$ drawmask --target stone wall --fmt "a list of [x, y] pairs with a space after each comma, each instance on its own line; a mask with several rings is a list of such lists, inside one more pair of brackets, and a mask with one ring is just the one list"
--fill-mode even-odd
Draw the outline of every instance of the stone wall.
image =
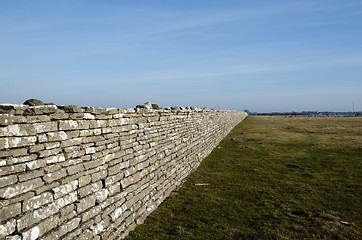
[[248, 114], [239, 111], [198, 109], [194, 110], [150, 110], [118, 109], [48, 105], [32, 107], [21, 105], [0, 105], [0, 239], [122, 239], [148, 216], [176, 187], [180, 186], [187, 177], [234, 126], [245, 118]]

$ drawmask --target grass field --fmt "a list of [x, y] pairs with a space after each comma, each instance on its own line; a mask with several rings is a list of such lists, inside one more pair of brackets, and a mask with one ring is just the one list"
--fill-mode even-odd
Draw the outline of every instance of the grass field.
[[166, 199], [155, 212], [150, 215], [143, 224], [137, 227], [127, 238], [128, 240], [155, 239], [302, 239], [362, 239], [362, 117], [295, 117], [273, 116], [250, 116], [234, 129], [202, 163], [175, 195]]

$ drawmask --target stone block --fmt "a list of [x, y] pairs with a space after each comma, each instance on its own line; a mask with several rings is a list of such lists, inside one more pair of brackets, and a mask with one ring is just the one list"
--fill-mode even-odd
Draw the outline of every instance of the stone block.
[[84, 167], [82, 163], [79, 164], [70, 166], [69, 165], [66, 169], [68, 173], [68, 175], [72, 175], [77, 173], [80, 172], [84, 171], [85, 168]]
[[18, 149], [13, 149], [1, 150], [0, 153], [0, 158], [9, 157], [9, 156], [12, 157], [16, 157], [23, 156], [27, 155], [28, 151], [27, 148], [16, 148]]
[[92, 208], [82, 214], [82, 222], [85, 222], [92, 218], [101, 213], [102, 209], [100, 206], [96, 206]]
[[10, 199], [9, 201], [8, 199], [9, 203], [10, 204], [17, 203], [29, 198], [34, 197], [35, 193], [34, 195], [34, 192], [31, 191], [23, 194], [21, 194], [19, 195]]
[[77, 202], [77, 213], [79, 213], [83, 212], [88, 209], [94, 206], [95, 206], [96, 199], [96, 195], [94, 193], [93, 195], [89, 195], [86, 197], [80, 200], [78, 204]]
[[17, 165], [9, 166], [2, 166], [0, 169], [0, 176], [8, 175], [17, 173], [24, 172], [26, 169], [26, 165], [24, 164], [15, 164]]
[[81, 218], [75, 218], [73, 219], [72, 219], [66, 223], [60, 226], [57, 231], [53, 234], [53, 238], [50, 239], [59, 239], [63, 236], [69, 232], [73, 231], [76, 227], [77, 228], [81, 220]]
[[79, 123], [75, 120], [59, 120], [59, 130], [77, 130], [79, 126]]
[[5, 126], [13, 124], [13, 116], [11, 116], [8, 114], [0, 114], [0, 126]]
[[51, 142], [56, 141], [63, 141], [68, 139], [67, 133], [63, 131], [60, 131], [56, 132], [48, 132], [46, 133], [49, 141]]
[[55, 155], [61, 152], [61, 149], [59, 148], [55, 148], [57, 149], [44, 150], [39, 152], [39, 157], [42, 158], [47, 157], [53, 155]]
[[100, 203], [106, 200], [109, 194], [109, 190], [107, 189], [102, 189], [96, 193], [96, 202], [99, 203]]
[[79, 107], [75, 105], [58, 105], [58, 108], [64, 111], [64, 112], [71, 113], [81, 113], [85, 112], [85, 109]]
[[79, 178], [79, 187], [83, 187], [84, 186], [91, 182], [91, 177], [90, 175], [86, 175]]
[[129, 177], [122, 179], [121, 182], [122, 189], [124, 189], [130, 185], [133, 184], [134, 180], [133, 176], [129, 176]]
[[4, 149], [5, 148], [14, 148], [28, 146], [35, 145], [36, 140], [37, 142], [37, 137], [33, 136], [28, 136], [30, 137], [16, 137], [0, 138], [0, 150]]
[[33, 240], [38, 239], [51, 230], [57, 227], [58, 226], [60, 221], [58, 216], [56, 215], [43, 221], [37, 225], [22, 233], [23, 240]]
[[37, 159], [37, 155], [35, 154], [30, 154], [26, 156], [12, 157], [10, 157], [6, 159], [7, 165], [12, 165], [20, 163], [29, 162], [33, 160]]
[[80, 145], [82, 142], [82, 137], [78, 138], [75, 138], [66, 140], [61, 142], [61, 148], [63, 148], [76, 145]]
[[25, 163], [27, 170], [33, 170], [41, 168], [46, 166], [46, 161], [43, 159], [38, 159], [33, 161], [27, 162]]
[[38, 133], [53, 132], [58, 130], [58, 127], [57, 122], [52, 121], [52, 122], [35, 123], [33, 125], [34, 129], [35, 127], [36, 133]]
[[[7, 235], [8, 236], [14, 232], [15, 232], [16, 226], [16, 220], [14, 219], [10, 219], [10, 220], [5, 222], [2, 224], [0, 224], [0, 239], [4, 239]], [[8, 238], [5, 239], [8, 240]], [[18, 239], [21, 240], [21, 239], [22, 238]], [[0, 211], [1, 213], [1, 209]]]
[[18, 179], [16, 175], [9, 175], [11, 176], [0, 177], [0, 188], [10, 185], [15, 184], [18, 180]]
[[80, 198], [82, 198], [88, 195], [89, 194], [99, 191], [103, 186], [101, 181], [98, 181], [98, 182], [87, 185], [83, 187], [79, 188], [79, 190], [78, 190]]
[[5, 187], [0, 189], [0, 198], [10, 199], [11, 198], [16, 196], [36, 189], [44, 185], [43, 180], [42, 182], [41, 178], [37, 178], [24, 182], [20, 183], [10, 186]]
[[58, 182], [53, 182], [53, 183], [45, 185], [37, 189], [36, 192], [37, 195], [41, 194], [43, 192], [47, 191], [60, 185], [60, 183]]
[[43, 179], [47, 184], [59, 179], [64, 178], [67, 174], [66, 169], [63, 168], [55, 172], [46, 174], [47, 175], [44, 175]]
[[44, 143], [49, 141], [47, 136], [44, 132], [43, 134], [38, 134], [38, 140], [40, 143]]
[[33, 211], [25, 214], [20, 217], [17, 221], [17, 228], [20, 232], [24, 229], [29, 227], [33, 225], [50, 216], [56, 215], [54, 214], [58, 212], [59, 212], [60, 209], [78, 200], [76, 191], [71, 193], [61, 198], [56, 200], [51, 203]]
[[43, 105], [39, 106], [36, 106], [30, 107], [24, 111], [24, 116], [42, 115], [51, 114], [51, 113], [55, 113], [57, 109], [57, 106], [55, 105]]
[[80, 131], [81, 130], [69, 130], [71, 131], [66, 131], [67, 135], [68, 135], [68, 139], [76, 138], [79, 137]]
[[44, 174], [44, 170], [42, 169], [40, 170], [28, 171], [24, 173], [18, 175], [19, 181], [22, 182], [26, 181], [30, 179], [32, 179], [43, 176]]
[[87, 120], [78, 120], [78, 129], [84, 130], [85, 129], [89, 129], [90, 125], [89, 121]]
[[69, 119], [83, 119], [84, 117], [84, 113], [69, 113]]
[[61, 110], [58, 109], [57, 111], [52, 114], [49, 115], [50, 119], [53, 120], [58, 120], [69, 119], [69, 114], [64, 112], [65, 111]]
[[121, 191], [121, 187], [120, 182], [118, 182], [114, 184], [109, 186], [108, 188], [109, 190], [109, 196], [113, 196], [115, 194], [120, 192]]
[[50, 150], [50, 149], [59, 148], [60, 146], [60, 142], [47, 142], [49, 143], [44, 143], [45, 149]]
[[45, 192], [41, 194], [36, 196], [29, 199], [24, 200], [22, 208], [24, 213], [25, 212], [30, 211], [40, 208], [40, 207], [50, 203], [53, 202], [53, 195], [49, 192]]
[[[47, 157], [43, 159], [46, 161], [46, 164], [60, 163], [65, 161], [65, 156], [62, 154], [58, 154], [58, 155]], [[57, 153], [59, 149], [58, 148], [55, 152], [54, 150], [54, 153]]]
[[11, 205], [5, 206], [0, 208], [0, 222], [2, 222], [9, 219], [14, 217], [20, 214], [21, 214], [21, 203], [16, 203]]
[[95, 173], [91, 175], [92, 179], [92, 182], [95, 182], [99, 180], [103, 179], [107, 177], [107, 170], [105, 169], [101, 170], [100, 171]]
[[29, 153], [36, 153], [41, 151], [45, 149], [45, 145], [43, 144], [38, 144], [36, 145], [35, 145], [29, 148]]
[[57, 199], [64, 196], [65, 195], [76, 190], [78, 187], [78, 180], [76, 180], [69, 183], [58, 186], [52, 189], [52, 190], [54, 194], [54, 198]]
[[105, 179], [105, 186], [107, 187], [114, 184], [114, 183], [118, 182], [124, 177], [124, 173], [122, 172], [120, 173], [115, 175], [109, 176]]

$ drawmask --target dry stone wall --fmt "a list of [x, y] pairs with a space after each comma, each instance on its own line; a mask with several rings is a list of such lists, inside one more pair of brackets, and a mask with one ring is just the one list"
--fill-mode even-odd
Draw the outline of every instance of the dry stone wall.
[[232, 128], [247, 116], [245, 112], [226, 110], [210, 110], [206, 109], [186, 110], [176, 110], [118, 109], [48, 105], [31, 107], [23, 105], [0, 105], [0, 239], [42, 239], [46, 240], [63, 239], [122, 239], [139, 224], [177, 187], [181, 185], [185, 179], [200, 163]]

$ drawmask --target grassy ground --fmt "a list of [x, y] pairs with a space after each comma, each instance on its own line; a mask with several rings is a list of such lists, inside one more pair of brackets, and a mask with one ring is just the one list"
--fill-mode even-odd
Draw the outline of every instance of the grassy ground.
[[[198, 169], [189, 178], [177, 194], [165, 200], [156, 211], [147, 218], [145, 222], [127, 237], [128, 240], [155, 239], [300, 239], [362, 239], [362, 118], [348, 117], [319, 117], [249, 116], [246, 120], [239, 124], [202, 163]], [[194, 185], [200, 183], [209, 185]]]

